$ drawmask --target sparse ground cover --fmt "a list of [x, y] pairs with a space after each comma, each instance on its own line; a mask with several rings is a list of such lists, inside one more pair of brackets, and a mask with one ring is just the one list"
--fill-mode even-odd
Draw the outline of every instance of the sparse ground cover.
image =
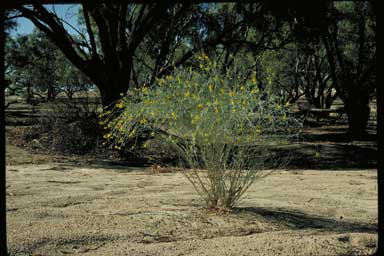
[[27, 160], [29, 153], [11, 145], [7, 149], [8, 155], [13, 154], [15, 158], [7, 164], [7, 211], [9, 246], [11, 255], [196, 255], [363, 255], [375, 252], [377, 237], [377, 178], [375, 169], [303, 170], [280, 170], [253, 185], [237, 208], [230, 212], [216, 213], [204, 209], [204, 203], [195, 193], [192, 186], [182, 174], [166, 168], [143, 168], [115, 165], [102, 161], [47, 157], [35, 162], [21, 161], [20, 156]]

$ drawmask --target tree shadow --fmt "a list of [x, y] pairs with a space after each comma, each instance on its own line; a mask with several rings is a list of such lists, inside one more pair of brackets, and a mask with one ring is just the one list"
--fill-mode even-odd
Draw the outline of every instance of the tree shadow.
[[272, 222], [281, 224], [288, 227], [292, 229], [320, 229], [335, 232], [353, 232], [376, 233], [378, 232], [378, 226], [374, 224], [364, 223], [360, 223], [348, 221], [341, 219], [328, 218], [326, 217], [310, 215], [302, 212], [279, 208], [277, 209], [273, 208], [251, 207], [245, 207], [243, 208], [236, 208], [234, 211], [237, 213], [250, 213], [256, 215], [261, 216], [265, 219]]
[[79, 161], [75, 163], [68, 163], [64, 165], [67, 167], [75, 168], [84, 167], [94, 169], [110, 169], [114, 171], [119, 173], [142, 172], [146, 171], [146, 168], [150, 166], [149, 162], [142, 159], [134, 159], [130, 161], [114, 160], [105, 160], [89, 159], [87, 160]]
[[303, 141], [308, 142], [316, 143], [323, 142], [344, 143], [349, 143], [354, 141], [365, 142], [370, 142], [374, 143], [378, 140], [376, 134], [367, 133], [361, 136], [357, 139], [356, 138], [352, 138], [345, 129], [328, 128], [322, 128], [323, 131], [327, 131], [327, 133], [317, 134], [303, 134], [301, 137]]
[[326, 169], [334, 170], [357, 169], [374, 169], [377, 165], [377, 151], [374, 147], [359, 145], [333, 144], [302, 144], [295, 148], [291, 148], [289, 151], [281, 152], [280, 157], [286, 157], [291, 158], [286, 168], [293, 169], [313, 169], [317, 170]]
[[[273, 146], [267, 150], [260, 152], [261, 155], [266, 154], [266, 157], [262, 157], [261, 164], [265, 169], [287, 169], [300, 170], [304, 169], [319, 170], [349, 170], [376, 169], [377, 165], [377, 138], [376, 134], [369, 134], [357, 141], [351, 139], [347, 133], [347, 128], [338, 126], [327, 126], [312, 130], [307, 130], [304, 134], [300, 136], [298, 143], [296, 141], [287, 146], [279, 147]], [[153, 150], [148, 153], [138, 152], [114, 160], [103, 160], [101, 156], [99, 159], [81, 161], [80, 165], [85, 165], [92, 168], [108, 168], [120, 170], [122, 172], [132, 170], [136, 171], [141, 168], [145, 168], [154, 165], [178, 167], [178, 160], [172, 152], [159, 154], [159, 150]], [[259, 155], [254, 156], [259, 158]]]
[[271, 149], [277, 152], [276, 156], [282, 159], [288, 159], [286, 169], [310, 169], [319, 170], [323, 169], [332, 170], [375, 169], [377, 166], [377, 135], [371, 131], [357, 140], [352, 138], [348, 133], [348, 128], [343, 126], [325, 126], [320, 128], [306, 129], [299, 139], [287, 147], [278, 149]]

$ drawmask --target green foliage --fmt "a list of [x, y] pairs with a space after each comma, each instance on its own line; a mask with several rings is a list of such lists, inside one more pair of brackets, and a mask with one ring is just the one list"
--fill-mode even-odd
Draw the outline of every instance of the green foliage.
[[50, 42], [44, 34], [34, 31], [31, 35], [21, 36], [14, 38], [9, 38], [6, 47], [7, 51], [5, 59], [7, 69], [6, 78], [11, 81], [9, 90], [20, 96], [25, 96], [28, 100], [38, 93], [40, 97], [43, 92], [48, 92], [48, 99], [54, 98], [59, 92], [63, 91], [71, 98], [75, 92], [89, 89], [92, 85], [91, 81], [68, 61], [65, 57], [54, 44]]
[[56, 72], [58, 76], [57, 83], [60, 91], [64, 91], [70, 100], [76, 92], [84, 92], [94, 87], [93, 83], [92, 83], [88, 77], [87, 77], [67, 60], [60, 52], [56, 58], [56, 62], [58, 66]]
[[18, 91], [19, 94], [28, 98], [32, 97], [35, 92], [41, 92], [49, 89], [55, 87], [55, 80], [57, 79], [55, 71], [57, 67], [55, 63], [55, 55], [57, 54], [57, 50], [54, 45], [51, 44], [44, 35], [35, 31], [35, 32], [27, 36], [20, 36], [14, 39], [9, 39], [7, 47], [8, 50], [5, 59], [8, 70], [6, 78], [12, 82], [10, 88]]
[[[255, 74], [245, 82], [239, 80], [234, 68], [229, 70], [223, 75], [216, 62], [209, 59], [207, 55], [203, 54], [198, 57], [199, 66], [197, 70], [190, 68], [178, 70], [172, 75], [156, 81], [156, 87], [137, 89], [116, 104], [116, 109], [114, 113], [107, 113], [107, 132], [104, 137], [112, 142], [116, 149], [120, 149], [130, 142], [134, 141], [144, 132], [149, 131], [152, 136], [157, 137], [166, 142], [174, 149], [184, 166], [193, 169], [184, 172], [197, 191], [205, 200], [209, 207], [233, 207], [253, 182], [259, 176], [257, 171], [263, 167], [267, 156], [263, 155], [264, 149], [271, 145], [280, 145], [289, 142], [292, 137], [297, 135], [300, 124], [287, 113], [287, 106], [279, 104], [279, 99], [271, 95], [266, 95], [258, 90]], [[138, 145], [133, 142], [133, 149]], [[203, 169], [207, 172], [198, 171]]]

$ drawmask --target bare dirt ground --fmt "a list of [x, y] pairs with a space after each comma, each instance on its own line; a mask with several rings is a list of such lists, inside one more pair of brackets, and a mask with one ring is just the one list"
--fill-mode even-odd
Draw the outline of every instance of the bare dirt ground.
[[[48, 146], [44, 144], [39, 136], [22, 147], [33, 149], [32, 153], [7, 143], [7, 227], [10, 255], [130, 255], [134, 256], [151, 255], [194, 255], [198, 256], [245, 255], [371, 255], [377, 248], [377, 211], [376, 138], [371, 134], [359, 141], [350, 141], [346, 133], [346, 123], [335, 121], [333, 125], [312, 121], [311, 128], [306, 130], [303, 143], [291, 152], [295, 156], [288, 170], [280, 170], [253, 185], [237, 208], [231, 212], [221, 213], [204, 210], [204, 204], [181, 173], [165, 169], [155, 171], [150, 168], [137, 168], [113, 164], [98, 159], [85, 161], [76, 157], [50, 154]], [[22, 118], [7, 118], [10, 123], [29, 123], [31, 106], [18, 105], [15, 111], [23, 113]], [[14, 132], [13, 142], [24, 138], [23, 132]], [[7, 140], [11, 138], [14, 127], [8, 127]], [[374, 121], [369, 128], [375, 129]]]
[[236, 209], [231, 212], [219, 213], [206, 210], [202, 201], [182, 174], [168, 169], [154, 170], [150, 168], [136, 168], [124, 166], [113, 166], [97, 161], [85, 164], [78, 161], [52, 161], [34, 156], [38, 160], [33, 165], [21, 162], [7, 163], [7, 199], [8, 241], [11, 255], [200, 255], [369, 255], [375, 251], [377, 240], [377, 171], [372, 169], [356, 170], [280, 170], [254, 184]]

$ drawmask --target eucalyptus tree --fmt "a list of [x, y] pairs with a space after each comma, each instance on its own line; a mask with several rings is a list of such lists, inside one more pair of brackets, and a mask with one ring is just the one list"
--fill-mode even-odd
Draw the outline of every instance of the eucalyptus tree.
[[[82, 13], [86, 29], [86, 35], [80, 40], [73, 37], [65, 28], [61, 19], [54, 12], [48, 11], [42, 4], [35, 4], [28, 6], [19, 5], [17, 8], [23, 16], [29, 19], [40, 30], [60, 49], [70, 62], [85, 74], [99, 89], [104, 107], [108, 106], [120, 98], [131, 86], [130, 82], [133, 72], [135, 54], [145, 38], [156, 26], [163, 17], [172, 15], [182, 18], [190, 3], [177, 4], [172, 2], [161, 1], [150, 4], [129, 4], [125, 2], [111, 2], [87, 1], [82, 4]], [[173, 8], [178, 9], [173, 12]]]
[[36, 27], [47, 35], [69, 60], [75, 66], [85, 74], [98, 88], [101, 94], [103, 105], [107, 106], [119, 99], [129, 88], [146, 84], [152, 84], [155, 78], [168, 74], [177, 66], [182, 65], [201, 49], [208, 50], [220, 44], [225, 44], [229, 41], [233, 42], [235, 36], [239, 36], [244, 29], [245, 19], [237, 17], [234, 21], [226, 18], [230, 16], [230, 10], [225, 11], [225, 20], [220, 20], [222, 12], [212, 12], [214, 5], [202, 4], [193, 4], [189, 1], [178, 3], [171, 1], [161, 1], [145, 4], [132, 4], [116, 2], [87, 2], [81, 4], [81, 20], [86, 32], [76, 39], [65, 29], [64, 22], [55, 13], [50, 11], [41, 4], [35, 4], [28, 6], [18, 6], [18, 10], [25, 17], [32, 21]]
[[59, 90], [63, 92], [67, 95], [68, 99], [72, 100], [76, 92], [87, 92], [93, 88], [92, 82], [80, 71], [69, 62], [61, 52], [58, 52], [55, 62], [58, 67], [56, 71], [56, 75], [57, 79], [56, 83]]
[[354, 137], [360, 137], [365, 131], [370, 111], [369, 106], [369, 101], [374, 91], [376, 80], [376, 18], [374, 1], [343, 2], [325, 1], [303, 1], [288, 1], [281, 5], [271, 5], [270, 9], [273, 14], [281, 19], [288, 21], [291, 25], [292, 32], [297, 42], [301, 44], [307, 44], [322, 45], [318, 49], [316, 54], [325, 52], [327, 63], [326, 68], [329, 74], [324, 77], [330, 77], [331, 81], [327, 78], [327, 86], [331, 83], [344, 103], [348, 117], [349, 129], [350, 134]]
[[329, 24], [324, 30], [321, 38], [327, 52], [327, 57], [331, 71], [333, 82], [338, 91], [345, 105], [348, 116], [349, 128], [351, 135], [358, 137], [364, 134], [370, 113], [369, 102], [375, 87], [376, 79], [376, 45], [375, 34], [376, 18], [370, 10], [372, 6], [369, 2], [344, 3], [332, 4], [329, 17]]
[[32, 34], [20, 36], [10, 39], [7, 45], [7, 52], [5, 60], [8, 66], [7, 78], [10, 82], [10, 88], [13, 90], [23, 91], [28, 101], [33, 98], [34, 95], [38, 94], [42, 97], [45, 97], [41, 94], [46, 91], [48, 100], [54, 99], [58, 92], [57, 87], [58, 73], [57, 71], [59, 67], [57, 61], [56, 62], [58, 52], [57, 48], [45, 37], [45, 35], [35, 30]]

